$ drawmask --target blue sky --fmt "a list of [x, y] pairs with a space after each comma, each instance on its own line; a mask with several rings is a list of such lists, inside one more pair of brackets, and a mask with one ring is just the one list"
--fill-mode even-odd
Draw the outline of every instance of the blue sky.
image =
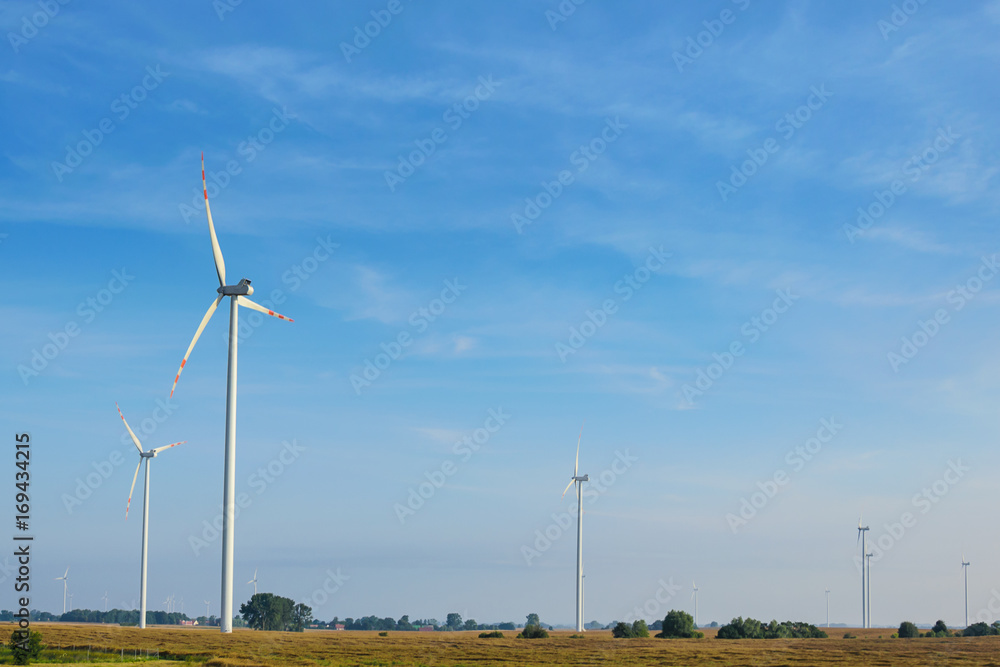
[[228, 313], [221, 307], [192, 355], [172, 401], [166, 402], [178, 363], [217, 287], [198, 177], [204, 151], [214, 217], [232, 283], [243, 275], [294, 324], [241, 315], [237, 480], [248, 501], [236, 524], [237, 606], [256, 567], [263, 589], [312, 603], [318, 618], [368, 615], [522, 621], [532, 611], [551, 623], [571, 623], [574, 612], [574, 539], [560, 528], [576, 438], [585, 419], [580, 469], [598, 480], [585, 504], [586, 618], [609, 622], [645, 605], [650, 621], [676, 607], [691, 610], [690, 583], [698, 581], [702, 622], [745, 616], [824, 622], [824, 588], [831, 588], [831, 620], [859, 624], [856, 524], [861, 511], [882, 547], [872, 566], [873, 623], [962, 621], [961, 555], [970, 559], [970, 614], [987, 609], [999, 580], [986, 567], [1000, 549], [984, 518], [996, 502], [996, 323], [996, 93], [998, 2], [913, 2], [894, 16], [893, 3], [750, 2], [581, 4], [534, 1], [482, 4], [385, 2], [231, 6], [206, 0], [155, 7], [7, 1], [1, 10], [4, 138], [0, 173], [2, 414], [7, 433], [32, 433], [35, 608], [60, 610], [59, 576], [68, 565], [75, 607], [123, 606], [138, 598], [139, 520], [123, 516], [136, 457], [114, 409], [116, 400], [147, 447], [188, 440], [154, 460], [151, 485], [150, 606], [174, 594], [189, 612], [219, 609], [220, 544], [205, 526], [220, 512]]

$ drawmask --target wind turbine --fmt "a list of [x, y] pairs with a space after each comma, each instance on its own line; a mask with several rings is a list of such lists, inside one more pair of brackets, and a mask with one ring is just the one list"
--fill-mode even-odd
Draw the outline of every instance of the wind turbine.
[[697, 596], [699, 590], [695, 582], [692, 582], [692, 598], [695, 604], [695, 609], [694, 622], [696, 629], [698, 626], [698, 594]]
[[829, 628], [830, 626], [829, 603], [830, 589], [827, 588], [825, 591], [826, 597], [826, 627]]
[[102, 598], [105, 604], [105, 610], [103, 611], [107, 612], [108, 597], [108, 593], [107, 590]]
[[255, 568], [254, 576], [251, 580], [246, 583], [249, 584], [253, 584], [254, 588], [254, 595], [258, 594], [257, 593], [257, 585], [258, 581], [257, 576], [257, 568]]
[[67, 594], [68, 578], [68, 573], [69, 567], [67, 567], [66, 571], [63, 577], [59, 578], [55, 578], [55, 580], [62, 580], [64, 583], [64, 591], [63, 610], [63, 614], [65, 614], [67, 610], [66, 607]]
[[116, 404], [119, 414], [131, 438], [139, 453], [140, 457], [133, 479], [129, 494], [126, 511], [126, 520], [127, 520], [132, 496], [139, 471], [145, 461], [144, 481], [143, 518], [141, 544], [140, 601], [139, 628], [146, 628], [147, 563], [148, 531], [149, 497], [150, 477], [149, 466], [151, 459], [156, 457], [160, 452], [186, 442], [183, 441], [144, 451], [140, 442], [126, 421], [117, 403]]
[[868, 526], [862, 526], [862, 519], [859, 515], [858, 530], [858, 542], [862, 544], [862, 565], [861, 569], [862, 575], [862, 628], [868, 628], [868, 614], [867, 581], [865, 571], [865, 560], [867, 552], [867, 536]]
[[206, 618], [210, 618], [210, 612], [209, 614], [210, 608], [210, 601], [205, 599], [204, 603], [206, 604]]
[[72, 602], [73, 596], [73, 594], [69, 594], [69, 609], [72, 610], [73, 608]]
[[563, 493], [563, 497], [574, 484], [576, 485], [577, 504], [578, 510], [577, 543], [577, 577], [576, 598], [577, 602], [576, 609], [576, 632], [583, 632], [583, 573], [582, 544], [582, 483], [589, 481], [589, 475], [579, 475], [579, 450], [583, 427], [581, 427], [578, 443], [574, 473], [569, 483]]
[[236, 428], [237, 368], [238, 308], [241, 305], [289, 322], [293, 320], [261, 306], [247, 298], [254, 291], [249, 279], [243, 278], [235, 285], [226, 285], [225, 264], [212, 219], [205, 178], [204, 159], [202, 153], [202, 173], [205, 204], [215, 266], [219, 282], [218, 295], [205, 313], [185, 354], [173, 384], [171, 397], [174, 392], [181, 373], [196, 343], [216, 309], [224, 297], [230, 297], [229, 347], [228, 362], [224, 472], [224, 501], [222, 547], [221, 632], [232, 633], [232, 611], [234, 548]]
[[961, 566], [963, 566], [965, 590], [965, 627], [968, 627], [968, 608], [968, 569], [970, 562], [966, 561], [963, 553]]

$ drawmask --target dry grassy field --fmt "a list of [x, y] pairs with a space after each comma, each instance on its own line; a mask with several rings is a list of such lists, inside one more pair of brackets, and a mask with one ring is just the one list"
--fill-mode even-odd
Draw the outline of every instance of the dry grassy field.
[[830, 639], [722, 641], [710, 637], [700, 640], [614, 639], [608, 631], [591, 631], [582, 638], [573, 638], [570, 631], [555, 631], [548, 640], [517, 640], [513, 631], [501, 639], [479, 639], [477, 632], [438, 633], [390, 632], [386, 638], [375, 632], [344, 632], [270, 633], [239, 630], [227, 636], [208, 628], [155, 627], [144, 629], [79, 624], [33, 624], [50, 647], [101, 647], [114, 650], [158, 649], [161, 657], [219, 666], [329, 665], [335, 667], [353, 665], [407, 667], [413, 666], [504, 665], [557, 666], [615, 665], [758, 666], [864, 665], [893, 667], [915, 665], [1000, 665], [1000, 637], [890, 640], [891, 629], [850, 630], [858, 639], [843, 639], [844, 629], [832, 630]]

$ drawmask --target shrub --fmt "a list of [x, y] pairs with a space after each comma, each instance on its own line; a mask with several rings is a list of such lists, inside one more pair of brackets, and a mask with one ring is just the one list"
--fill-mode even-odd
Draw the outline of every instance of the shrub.
[[844, 634], [843, 638], [846, 639], [853, 639], [857, 638], [856, 636], [848, 632]]
[[645, 620], [640, 619], [635, 621], [632, 626], [632, 636], [638, 638], [646, 638], [650, 637], [648, 627]]
[[703, 634], [694, 630], [693, 617], [684, 611], [670, 610], [661, 625], [662, 631], [655, 636], [658, 638], [699, 638], [704, 636]]
[[946, 625], [942, 620], [938, 620], [932, 628], [931, 631], [935, 637], [946, 637], [951, 635]]
[[388, 636], [388, 632], [386, 631], [382, 631], [378, 633], [378, 636], [382, 637], [386, 637]]
[[985, 622], [977, 622], [965, 628], [962, 634], [964, 636], [986, 636], [999, 634], [997, 628], [986, 624]]
[[826, 638], [828, 633], [809, 623], [787, 621], [778, 623], [775, 619], [765, 624], [755, 619], [738, 617], [720, 628], [717, 637], [721, 639], [746, 639], [805, 638]]
[[32, 630], [26, 638], [24, 631], [18, 630], [14, 630], [12, 634], [8, 645], [12, 653], [14, 664], [25, 665], [30, 664], [30, 660], [36, 659], [40, 656], [41, 652], [44, 647], [41, 643], [41, 633]]
[[479, 634], [479, 638], [503, 638], [503, 633], [496, 630], [491, 632], [483, 632]]
[[904, 621], [901, 624], [898, 630], [898, 636], [901, 638], [912, 638], [919, 637], [920, 634], [917, 628], [912, 622]]
[[533, 639], [544, 638], [548, 638], [549, 636], [547, 631], [543, 628], [537, 625], [530, 624], [525, 626], [521, 632], [517, 636], [517, 638]]

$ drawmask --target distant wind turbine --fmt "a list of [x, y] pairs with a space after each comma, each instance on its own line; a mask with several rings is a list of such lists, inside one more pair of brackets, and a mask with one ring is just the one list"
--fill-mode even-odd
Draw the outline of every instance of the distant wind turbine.
[[696, 582], [692, 582], [692, 598], [695, 604], [695, 610], [694, 621], [695, 627], [698, 627], [698, 592], [699, 590], [695, 583]]
[[103, 597], [102, 598], [105, 604], [105, 610], [103, 611], [107, 612], [108, 598], [108, 593], [106, 590], [105, 593]]
[[829, 628], [830, 624], [829, 603], [830, 589], [827, 588], [825, 591], [826, 597], [826, 627]]
[[258, 570], [255, 568], [254, 574], [252, 579], [246, 583], [248, 584], [252, 584], [254, 588], [254, 595], [258, 594], [257, 593], [257, 585], [258, 581], [257, 574]]
[[865, 572], [865, 562], [867, 551], [867, 532], [870, 527], [862, 525], [862, 518], [859, 516], [858, 529], [858, 541], [862, 546], [862, 565], [861, 569], [862, 577], [862, 628], [868, 628], [868, 603], [867, 588], [868, 584]]
[[206, 618], [210, 618], [210, 601], [205, 599], [204, 604], [206, 604]]
[[69, 594], [69, 609], [72, 610], [73, 608], [72, 600], [73, 598], [73, 594]]
[[133, 479], [129, 494], [126, 510], [126, 520], [127, 520], [132, 496], [139, 471], [145, 461], [144, 482], [143, 517], [141, 544], [140, 601], [139, 628], [146, 628], [147, 564], [148, 529], [150, 474], [149, 469], [151, 459], [155, 457], [162, 451], [187, 442], [183, 441], [144, 451], [140, 442], [126, 421], [117, 403], [116, 407], [132, 441], [138, 450], [140, 458]]
[[62, 580], [64, 584], [63, 614], [65, 614], [67, 610], [67, 597], [68, 575], [69, 567], [67, 567], [66, 571], [63, 577], [55, 578], [55, 580]]
[[205, 177], [204, 159], [202, 154], [202, 172], [204, 197], [214, 261], [219, 282], [218, 295], [205, 313], [185, 354], [173, 384], [171, 392], [172, 396], [184, 367], [197, 341], [223, 298], [230, 297], [229, 347], [228, 363], [225, 442], [222, 548], [222, 577], [220, 621], [221, 633], [232, 633], [233, 603], [234, 527], [235, 515], [236, 415], [237, 379], [238, 307], [241, 305], [274, 317], [291, 322], [292, 320], [246, 298], [254, 293], [250, 280], [243, 278], [235, 285], [227, 285], [224, 259], [216, 234], [210, 208]]
[[969, 617], [968, 594], [968, 568], [971, 563], [966, 560], [963, 553], [961, 566], [963, 567], [964, 577], [965, 599], [965, 627], [969, 627]]
[[578, 443], [574, 473], [569, 483], [563, 493], [563, 497], [575, 483], [576, 488], [578, 515], [577, 538], [577, 563], [576, 610], [576, 632], [584, 632], [583, 623], [583, 570], [582, 547], [582, 483], [589, 481], [589, 475], [579, 475], [579, 451], [583, 427], [581, 427]]
[[866, 555], [867, 567], [866, 565], [867, 573], [867, 616], [868, 628], [872, 628], [871, 612], [870, 599], [871, 591], [870, 570], [871, 558], [875, 555], [869, 551]]

